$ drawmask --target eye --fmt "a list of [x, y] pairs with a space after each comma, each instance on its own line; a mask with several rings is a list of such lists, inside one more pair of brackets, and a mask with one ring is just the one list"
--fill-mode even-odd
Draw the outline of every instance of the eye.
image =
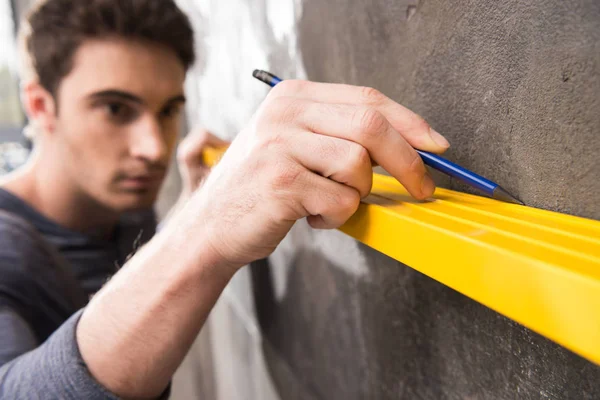
[[114, 103], [112, 103], [107, 105], [109, 112], [112, 116], [116, 116], [120, 114], [119, 113], [123, 108], [122, 104]]
[[176, 117], [179, 115], [180, 111], [180, 107], [177, 105], [172, 105], [165, 107], [161, 112], [161, 117], [170, 118]]
[[134, 119], [136, 115], [136, 111], [130, 106], [126, 104], [118, 102], [110, 102], [105, 105], [105, 109], [107, 114], [110, 119], [118, 123], [125, 123], [129, 122]]

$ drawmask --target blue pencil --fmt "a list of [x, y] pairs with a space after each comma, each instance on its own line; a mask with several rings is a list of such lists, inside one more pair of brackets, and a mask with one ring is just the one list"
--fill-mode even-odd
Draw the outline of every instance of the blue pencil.
[[[489, 180], [442, 157], [436, 154], [416, 149], [415, 149], [420, 156], [425, 164], [439, 171], [459, 180], [468, 185], [484, 192], [495, 199], [511, 203], [523, 205], [524, 203], [517, 199], [496, 183]], [[273, 87], [283, 80], [268, 72], [260, 70], [254, 70], [253, 75], [255, 78]]]

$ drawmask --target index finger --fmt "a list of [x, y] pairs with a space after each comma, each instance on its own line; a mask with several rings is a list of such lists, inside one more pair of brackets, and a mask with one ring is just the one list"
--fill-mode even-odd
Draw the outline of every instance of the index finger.
[[363, 87], [341, 84], [322, 83], [298, 80], [285, 80], [278, 84], [270, 93], [271, 97], [287, 96], [324, 103], [331, 103], [357, 105], [372, 107], [385, 116], [388, 121], [396, 131], [400, 133], [403, 137], [412, 147], [436, 153], [441, 153], [448, 149], [450, 145], [444, 137], [433, 129], [422, 117], [407, 108], [392, 100], [377, 90], [369, 87]]

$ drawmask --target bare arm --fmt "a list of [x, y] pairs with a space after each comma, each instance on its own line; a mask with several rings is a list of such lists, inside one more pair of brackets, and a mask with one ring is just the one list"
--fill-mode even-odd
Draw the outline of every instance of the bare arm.
[[93, 376], [111, 391], [125, 398], [155, 398], [162, 393], [193, 342], [218, 297], [236, 270], [225, 262], [209, 246], [198, 246], [198, 243], [209, 243], [202, 229], [179, 222], [176, 214], [162, 232], [136, 254], [105, 288], [94, 297], [83, 314], [77, 329], [77, 339], [82, 356]]
[[323, 229], [340, 227], [356, 210], [361, 198], [370, 193], [372, 177], [372, 162], [379, 164], [400, 181], [418, 199], [432, 195], [435, 186], [413, 147], [441, 153], [448, 144], [417, 115], [372, 89], [286, 80], [275, 88], [244, 131], [240, 134], [205, 183], [152, 241], [129, 261], [104, 289], [95, 296], [81, 318], [77, 331], [77, 339], [82, 356], [95, 379], [122, 397], [153, 398], [161, 393], [190, 346], [224, 287], [239, 268], [252, 261], [268, 256], [285, 236], [296, 220], [306, 217], [311, 227]]

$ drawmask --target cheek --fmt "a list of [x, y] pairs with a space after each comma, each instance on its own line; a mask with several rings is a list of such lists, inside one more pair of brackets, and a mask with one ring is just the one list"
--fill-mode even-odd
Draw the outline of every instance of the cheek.
[[104, 186], [110, 183], [118, 172], [119, 166], [119, 151], [118, 144], [114, 137], [114, 132], [109, 132], [101, 122], [89, 117], [86, 121], [78, 121], [67, 126], [63, 123], [63, 130], [61, 128], [59, 149], [63, 150], [62, 158], [75, 179], [80, 182], [83, 187]]

